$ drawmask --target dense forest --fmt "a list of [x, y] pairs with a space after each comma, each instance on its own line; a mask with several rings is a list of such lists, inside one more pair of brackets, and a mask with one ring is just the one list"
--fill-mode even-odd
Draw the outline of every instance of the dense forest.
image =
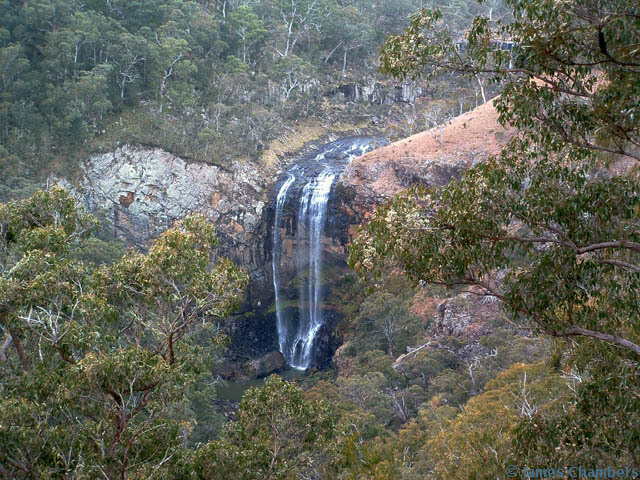
[[[0, 477], [7, 479], [371, 479], [637, 478], [640, 467], [640, 5], [628, 0], [413, 1], [305, 0], [188, 1], [182, 0], [0, 1], [1, 126], [0, 287]], [[242, 267], [216, 255], [216, 231], [203, 215], [190, 214], [153, 241], [146, 251], [125, 250], [119, 242], [105, 241], [99, 221], [62, 187], [38, 188], [50, 174], [71, 176], [83, 157], [124, 144], [156, 146], [191, 160], [232, 168], [234, 162], [265, 162], [264, 151], [288, 129], [343, 123], [345, 131], [382, 118], [382, 129], [405, 121], [393, 134], [411, 134], [469, 109], [493, 95], [500, 122], [513, 133], [501, 153], [475, 165], [442, 188], [415, 185], [375, 210], [350, 245], [350, 274], [334, 285], [332, 295], [346, 313], [337, 328], [343, 343], [334, 355], [332, 368], [307, 372], [291, 382], [273, 374], [231, 407], [216, 400], [222, 362], [229, 340], [223, 325], [242, 303], [250, 278]], [[416, 82], [428, 92], [418, 125], [415, 108], [373, 101], [345, 103], [337, 87], [368, 76], [381, 83]]]
[[[260, 158], [271, 142], [296, 127], [296, 122], [305, 121], [308, 128], [341, 123], [354, 127], [388, 112], [388, 106], [364, 105], [345, 107], [338, 85], [376, 76], [376, 57], [386, 36], [404, 29], [409, 14], [422, 7], [422, 2], [413, 0], [392, 1], [280, 0], [195, 1], [179, 0], [145, 1], [96, 1], [52, 0], [17, 2], [7, 0], [0, 3], [0, 63], [2, 70], [0, 121], [0, 164], [17, 193], [36, 175], [72, 172], [77, 160], [88, 153], [107, 150], [123, 143], [157, 146], [190, 159], [225, 165], [237, 158]], [[433, 88], [432, 98], [444, 101], [428, 118], [435, 123], [461, 108], [467, 109], [477, 103], [474, 88], [462, 83], [456, 87], [461, 93], [449, 102], [453, 82]], [[458, 14], [458, 26], [472, 18], [471, 2], [462, 2], [461, 6], [451, 6]], [[496, 6], [486, 5], [474, 10], [499, 10]]]

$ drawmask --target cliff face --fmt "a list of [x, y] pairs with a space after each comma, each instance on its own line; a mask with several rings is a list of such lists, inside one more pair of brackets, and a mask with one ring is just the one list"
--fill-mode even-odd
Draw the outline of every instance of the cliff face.
[[[266, 307], [273, 296], [271, 273], [271, 254], [273, 210], [276, 183], [280, 178], [274, 169], [248, 162], [235, 162], [232, 171], [213, 165], [186, 162], [180, 158], [159, 149], [124, 146], [113, 152], [92, 157], [85, 163], [79, 194], [90, 211], [103, 211], [112, 222], [114, 234], [131, 245], [142, 248], [179, 219], [191, 212], [203, 212], [215, 224], [220, 240], [220, 252], [248, 269], [252, 279], [249, 301], [253, 307]], [[497, 112], [490, 102], [441, 126], [378, 149], [354, 160], [347, 167], [330, 200], [323, 244], [326, 252], [345, 259], [348, 244], [357, 226], [373, 212], [376, 206], [413, 184], [436, 186], [444, 185], [466, 168], [498, 152], [510, 134], [497, 123]], [[324, 142], [336, 139], [330, 137], [309, 145], [306, 149], [284, 160], [283, 164], [299, 161]], [[283, 262], [293, 264], [292, 246], [284, 234]], [[292, 231], [297, 227], [292, 224], [286, 227]], [[286, 217], [295, 218], [295, 211]]]
[[[91, 157], [85, 164], [79, 191], [84, 202], [90, 211], [103, 211], [112, 222], [115, 235], [123, 239], [130, 245], [142, 248], [177, 220], [194, 211], [205, 213], [217, 228], [221, 253], [247, 268], [254, 283], [252, 303], [256, 304], [272, 295], [269, 266], [271, 241], [270, 234], [274, 186], [279, 178], [275, 169], [248, 162], [236, 162], [231, 170], [212, 165], [186, 162], [182, 159], [159, 149], [124, 146], [115, 151]], [[459, 175], [462, 170], [498, 151], [510, 133], [498, 126], [495, 108], [489, 103], [459, 117], [444, 125], [381, 148], [352, 161], [346, 169], [336, 190], [337, 194], [330, 202], [325, 244], [329, 251], [344, 256], [355, 226], [368, 216], [378, 204], [414, 184], [440, 186]], [[294, 162], [307, 151], [288, 159]]]
[[[274, 181], [269, 173], [249, 163], [235, 165], [233, 172], [216, 166], [187, 162], [162, 150], [124, 146], [111, 153], [94, 156], [87, 161], [79, 194], [90, 211], [103, 211], [112, 222], [114, 234], [130, 245], [143, 248], [177, 220], [192, 212], [204, 213], [215, 224], [220, 242], [220, 253], [249, 269], [252, 280], [259, 285], [270, 286], [264, 276], [266, 256], [264, 241], [266, 230], [266, 206], [268, 189]], [[252, 288], [253, 294], [269, 294], [264, 288]]]
[[424, 94], [426, 90], [417, 83], [410, 81], [406, 81], [399, 84], [386, 84], [379, 81], [375, 78], [369, 77], [353, 83], [345, 83], [339, 86], [335, 91], [344, 94], [344, 99], [349, 102], [364, 102], [382, 105], [391, 105], [395, 103], [403, 103], [414, 104], [420, 96]]

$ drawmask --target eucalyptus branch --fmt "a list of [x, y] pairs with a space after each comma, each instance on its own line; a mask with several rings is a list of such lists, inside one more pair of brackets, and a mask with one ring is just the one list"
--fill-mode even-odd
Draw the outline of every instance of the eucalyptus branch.
[[640, 266], [636, 265], [626, 262], [618, 260], [610, 259], [599, 259], [598, 262], [603, 264], [607, 264], [621, 267], [632, 271], [636, 273], [640, 273]]
[[640, 345], [638, 345], [625, 338], [613, 335], [586, 329], [576, 326], [572, 326], [564, 330], [557, 330], [543, 329], [547, 334], [556, 337], [584, 336], [597, 339], [609, 343], [615, 344], [623, 348], [630, 350], [640, 357]]

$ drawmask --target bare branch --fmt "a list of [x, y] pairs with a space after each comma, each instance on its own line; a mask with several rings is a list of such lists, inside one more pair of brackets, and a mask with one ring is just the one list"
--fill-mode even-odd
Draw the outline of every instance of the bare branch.
[[636, 355], [640, 356], [640, 346], [624, 338], [615, 335], [603, 333], [585, 329], [577, 326], [573, 326], [563, 330], [544, 330], [549, 334], [556, 337], [583, 336], [593, 338], [617, 345], [629, 350], [633, 351]]

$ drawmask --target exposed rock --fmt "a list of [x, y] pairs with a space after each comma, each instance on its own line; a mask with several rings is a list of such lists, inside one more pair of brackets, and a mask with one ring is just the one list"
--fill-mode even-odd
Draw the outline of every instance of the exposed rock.
[[247, 376], [251, 378], [260, 378], [283, 368], [285, 364], [285, 360], [283, 356], [280, 352], [275, 351], [267, 354], [259, 358], [249, 361], [244, 364], [243, 369]]
[[337, 349], [333, 357], [333, 363], [339, 376], [347, 376], [349, 372], [353, 369], [354, 359], [347, 354], [347, 350], [352, 347], [350, 342], [346, 342], [341, 346]]
[[213, 165], [187, 162], [162, 150], [124, 146], [113, 152], [92, 157], [87, 162], [80, 187], [80, 196], [90, 211], [104, 211], [113, 222], [114, 234], [131, 245], [146, 248], [150, 241], [172, 225], [177, 220], [192, 212], [203, 212], [216, 226], [220, 242], [220, 253], [249, 269], [255, 287], [250, 290], [261, 295], [252, 299], [255, 303], [270, 296], [270, 284], [264, 272], [267, 254], [264, 243], [266, 232], [266, 206], [268, 191], [275, 178], [254, 164], [237, 162], [232, 172]]
[[[503, 128], [498, 122], [498, 113], [491, 101], [440, 126], [378, 149], [352, 161], [343, 173], [338, 190], [340, 204], [338, 208], [342, 213], [343, 223], [350, 223], [339, 228], [350, 238], [343, 240], [346, 244], [356, 232], [356, 227], [372, 215], [376, 207], [413, 185], [440, 187], [461, 175], [464, 170], [500, 152], [512, 134], [512, 130]], [[422, 342], [396, 360], [395, 368], [429, 350], [438, 349], [447, 350], [464, 360], [492, 354], [480, 341], [481, 337], [492, 334], [492, 320], [500, 316], [498, 303], [494, 298], [464, 294], [445, 300], [431, 297], [423, 292], [418, 292], [412, 306], [412, 311], [433, 325]], [[349, 366], [343, 349], [338, 349], [340, 353], [335, 361], [344, 369]], [[460, 349], [450, 337], [457, 337], [464, 340]]]
[[[203, 212], [216, 226], [220, 242], [220, 253], [249, 269], [252, 282], [249, 289], [250, 303], [253, 307], [266, 307], [273, 297], [270, 260], [272, 209], [268, 208], [275, 194], [274, 187], [279, 178], [275, 171], [252, 163], [235, 162], [232, 171], [213, 165], [191, 163], [159, 149], [124, 146], [114, 152], [94, 156], [87, 161], [78, 193], [90, 211], [104, 211], [113, 222], [114, 233], [129, 244], [143, 248], [177, 220], [192, 212]], [[375, 206], [413, 184], [441, 186], [460, 174], [462, 170], [498, 151], [509, 134], [497, 124], [497, 114], [491, 103], [453, 120], [448, 124], [382, 148], [353, 161], [347, 168], [328, 206], [326, 236], [322, 241], [328, 256], [344, 259], [347, 245], [359, 224], [373, 212]], [[272, 351], [277, 348], [273, 315], [247, 316], [232, 321], [231, 332], [237, 345], [235, 364], [241, 366], [242, 375], [260, 376], [282, 367], [282, 356]], [[465, 325], [464, 309], [459, 311], [452, 305], [444, 308], [442, 328], [470, 334], [474, 321]], [[331, 353], [339, 345], [331, 332], [339, 319], [330, 318], [321, 336], [322, 350]], [[396, 93], [395, 101], [418, 95], [409, 84]], [[355, 95], [375, 95], [376, 85], [356, 90]], [[284, 239], [282, 247], [293, 266], [292, 246]], [[297, 227], [294, 219], [284, 230], [294, 231]], [[258, 359], [246, 363], [252, 356]], [[296, 219], [295, 211], [289, 217]]]
[[216, 411], [225, 417], [226, 420], [232, 422], [237, 420], [237, 415], [238, 407], [237, 403], [232, 401], [217, 398], [212, 401], [212, 404]]
[[231, 318], [227, 325], [227, 331], [231, 338], [231, 342], [229, 346], [229, 359], [239, 364], [243, 363], [249, 359], [256, 358], [263, 356], [270, 352], [278, 349], [278, 338], [275, 313], [269, 312], [262, 314], [258, 311], [251, 311]]
[[486, 334], [490, 333], [489, 321], [499, 315], [499, 302], [493, 297], [480, 296], [470, 293], [466, 293], [444, 301], [438, 306], [436, 318], [436, 328], [441, 335], [449, 336], [462, 337], [469, 339], [475, 339]]
[[[468, 293], [463, 293], [440, 302], [433, 316], [432, 326], [422, 344], [406, 348], [408, 352], [397, 357], [394, 363], [394, 368], [400, 371], [413, 360], [418, 358], [422, 352], [427, 352], [431, 350], [444, 350], [453, 354], [463, 362], [493, 355], [492, 351], [481, 342], [482, 337], [490, 335], [495, 332], [495, 325], [501, 323], [502, 314], [499, 308], [499, 302], [496, 298]], [[420, 301], [424, 300], [425, 296], [419, 293]], [[429, 303], [433, 303], [433, 299], [428, 299]], [[431, 310], [430, 306], [425, 310]]]
[[391, 105], [395, 103], [405, 103], [414, 104], [420, 96], [425, 95], [426, 89], [415, 82], [409, 80], [405, 81], [398, 85], [394, 84], [386, 84], [379, 81], [374, 78], [364, 78], [358, 82], [342, 84], [337, 88], [337, 92], [342, 93], [346, 102], [364, 102], [382, 105]]
[[[161, 149], [124, 146], [113, 152], [91, 157], [85, 163], [79, 184], [74, 189], [80, 199], [91, 212], [103, 211], [111, 223], [114, 235], [124, 240], [128, 245], [144, 249], [158, 236], [177, 220], [192, 212], [204, 213], [216, 227], [220, 243], [218, 253], [247, 268], [251, 277], [245, 314], [233, 318], [226, 326], [232, 339], [229, 356], [235, 367], [231, 368], [239, 371], [248, 359], [259, 357], [278, 348], [274, 314], [265, 313], [273, 298], [271, 255], [273, 208], [271, 204], [276, 193], [275, 186], [280, 177], [274, 169], [255, 163], [236, 161], [230, 170], [218, 166], [199, 163], [190, 163]], [[337, 240], [332, 237], [333, 232], [340, 232], [344, 222], [336, 226], [323, 240], [325, 248], [344, 262], [346, 235], [336, 233]], [[309, 161], [316, 149], [336, 139], [329, 134], [309, 144], [295, 155], [288, 156], [282, 163]], [[336, 347], [336, 341], [330, 330], [321, 332], [321, 348], [325, 364]], [[297, 261], [291, 245], [287, 241], [283, 242], [285, 271]], [[297, 204], [292, 203], [287, 217], [293, 220], [285, 227], [293, 232], [296, 228]], [[346, 160], [346, 154], [337, 151], [338, 159]], [[228, 375], [237, 376], [232, 370]]]

